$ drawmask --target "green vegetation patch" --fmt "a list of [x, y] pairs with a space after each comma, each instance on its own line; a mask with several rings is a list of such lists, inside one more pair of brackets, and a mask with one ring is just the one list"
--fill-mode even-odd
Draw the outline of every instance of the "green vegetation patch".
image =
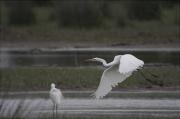
[[[22, 68], [0, 69], [1, 79], [0, 78], [0, 83], [1, 91], [18, 91], [45, 90], [49, 90], [50, 86], [52, 82], [56, 83], [57, 87], [66, 90], [83, 90], [96, 89], [98, 86], [103, 70], [103, 69], [96, 67], [87, 67], [57, 68], [58, 67], [50, 68], [33, 68], [30, 67], [26, 68]], [[151, 88], [158, 87], [162, 88], [167, 87], [176, 87], [180, 86], [180, 68], [178, 67], [149, 67], [151, 68], [146, 68], [142, 70], [147, 78], [154, 82], [155, 84], [151, 84], [150, 82], [146, 81], [140, 72], [134, 72], [133, 75], [126, 80], [117, 87], [117, 89], [134, 88]], [[155, 74], [159, 77], [155, 77], [151, 74]], [[154, 85], [157, 84], [160, 84], [160, 86]]]

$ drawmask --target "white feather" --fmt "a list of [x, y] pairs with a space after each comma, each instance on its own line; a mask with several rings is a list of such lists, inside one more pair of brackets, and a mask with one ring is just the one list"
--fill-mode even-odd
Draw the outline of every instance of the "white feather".
[[127, 55], [122, 55], [120, 59], [119, 72], [125, 74], [129, 72], [131, 72], [135, 71], [140, 68], [144, 65], [144, 62], [141, 60], [130, 54], [125, 54]]
[[131, 75], [131, 72], [127, 73], [128, 74], [123, 74], [119, 73], [118, 69], [119, 67], [119, 65], [114, 65], [110, 67], [103, 72], [100, 83], [97, 90], [96, 91], [93, 95], [96, 97], [94, 98], [98, 98], [96, 99], [102, 98], [109, 93], [112, 89], [114, 87], [118, 85], [118, 83], [121, 83], [122, 82]]
[[104, 67], [110, 67], [103, 72], [100, 83], [97, 89], [93, 95], [97, 98], [97, 99], [102, 98], [109, 93], [112, 89], [114, 87], [118, 85], [118, 83], [120, 83], [122, 82], [131, 75], [133, 71], [135, 71], [140, 68], [144, 65], [144, 62], [141, 60], [130, 54], [127, 54], [123, 55], [119, 55], [115, 56], [113, 61], [109, 63], [107, 63], [104, 59], [100, 58], [93, 58], [92, 61], [97, 61], [102, 63]]
[[60, 90], [56, 88], [52, 88], [50, 91], [50, 97], [53, 103], [54, 104], [59, 105], [62, 97], [63, 97], [61, 91]]

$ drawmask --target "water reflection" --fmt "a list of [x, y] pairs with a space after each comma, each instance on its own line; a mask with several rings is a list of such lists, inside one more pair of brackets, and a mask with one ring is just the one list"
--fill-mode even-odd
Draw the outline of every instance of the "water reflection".
[[[88, 48], [84, 49], [53, 49], [55, 50], [47, 49], [5, 49], [0, 51], [1, 57], [4, 63], [0, 63], [4, 65], [6, 65], [5, 61], [9, 61], [7, 66], [11, 67], [20, 66], [83, 66], [92, 65], [85, 62], [83, 60], [88, 59], [94, 57], [100, 57], [104, 58], [108, 61], [111, 61], [114, 57], [116, 55], [121, 54], [125, 54], [130, 53], [141, 59], [147, 63], [160, 64], [164, 63], [174, 65], [180, 65], [180, 49], [162, 49], [164, 50], [158, 49], [113, 49], [103, 48], [99, 49], [93, 48], [94, 49]], [[10, 66], [8, 65], [11, 64]]]
[[[97, 100], [90, 98], [85, 98], [84, 99], [82, 95], [79, 97], [70, 98], [68, 97], [64, 98], [61, 103], [58, 110], [58, 118], [68, 118], [87, 119], [85, 118], [104, 119], [110, 118], [114, 119], [125, 118], [129, 119], [132, 118], [137, 118], [146, 119], [151, 117], [152, 118], [169, 118], [167, 119], [175, 118], [179, 118], [180, 116], [180, 98], [168, 99], [168, 97], [160, 99], [142, 98], [106, 98], [101, 100]], [[50, 98], [42, 98], [40, 94], [39, 97], [35, 96], [34, 98], [19, 97], [15, 98], [5, 97], [0, 99], [1, 104], [1, 108], [0, 113], [1, 117], [6, 117], [13, 118], [11, 117], [33, 118], [52, 118], [52, 102], [48, 99]], [[179, 92], [176, 93], [179, 94]], [[166, 92], [169, 93], [171, 92]]]

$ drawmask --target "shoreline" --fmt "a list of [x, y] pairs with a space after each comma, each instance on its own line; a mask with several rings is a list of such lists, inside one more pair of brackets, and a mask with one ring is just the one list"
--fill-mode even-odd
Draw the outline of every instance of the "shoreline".
[[3, 49], [9, 49], [7, 48], [16, 49], [33, 49], [37, 48], [52, 49], [75, 49], [92, 48], [112, 48], [116, 49], [120, 48], [129, 49], [140, 48], [145, 49], [147, 48], [152, 49], [150, 48], [158, 49], [156, 48], [163, 49], [180, 49], [180, 43], [173, 43], [151, 44], [128, 44], [124, 45], [120, 44], [115, 45], [111, 45], [96, 43], [68, 43], [56, 41], [52, 41], [36, 42], [29, 41], [25, 42], [21, 41], [13, 42], [6, 42], [0, 41], [0, 48]]

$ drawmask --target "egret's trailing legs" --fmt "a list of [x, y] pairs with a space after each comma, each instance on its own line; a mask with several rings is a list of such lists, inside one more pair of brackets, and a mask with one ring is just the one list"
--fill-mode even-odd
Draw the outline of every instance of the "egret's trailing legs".
[[[156, 81], [154, 81], [148, 78], [147, 77], [144, 73], [143, 71], [140, 71], [141, 74], [144, 79], [154, 85], [161, 86], [159, 87], [163, 86], [163, 84]], [[158, 78], [158, 76], [149, 72], [148, 73], [155, 78]]]

